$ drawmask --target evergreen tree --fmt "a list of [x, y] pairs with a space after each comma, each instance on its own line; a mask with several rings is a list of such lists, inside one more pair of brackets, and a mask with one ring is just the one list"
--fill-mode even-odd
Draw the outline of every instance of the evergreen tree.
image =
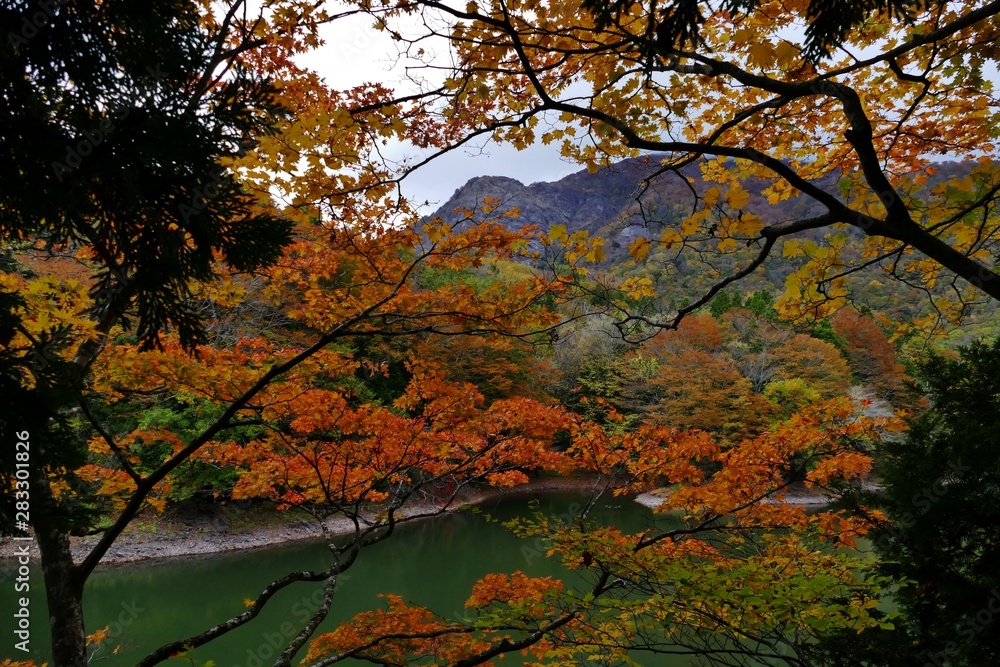
[[842, 638], [816, 646], [817, 663], [831, 666], [880, 665], [955, 667], [984, 667], [1000, 664], [1000, 485], [1000, 340], [989, 344], [980, 341], [960, 350], [957, 359], [934, 354], [920, 364], [919, 374], [932, 402], [932, 409], [913, 421], [906, 439], [886, 442], [880, 475], [885, 489], [861, 495], [865, 505], [883, 510], [890, 521], [871, 536], [881, 571], [902, 583], [893, 596], [899, 611], [895, 630], [865, 633], [847, 641]]
[[88, 248], [88, 255], [100, 268], [94, 291], [104, 330], [126, 314], [136, 314], [138, 335], [151, 346], [164, 326], [173, 325], [188, 346], [200, 339], [200, 318], [188, 301], [188, 281], [210, 279], [215, 254], [240, 271], [274, 262], [290, 237], [290, 224], [258, 210], [255, 201], [219, 163], [222, 159], [240, 154], [254, 138], [268, 132], [283, 111], [270, 81], [240, 65], [220, 35], [200, 25], [198, 4], [173, 0], [39, 3], [19, 0], [0, 7], [0, 178], [0, 241], [9, 244], [40, 242], [51, 248]]

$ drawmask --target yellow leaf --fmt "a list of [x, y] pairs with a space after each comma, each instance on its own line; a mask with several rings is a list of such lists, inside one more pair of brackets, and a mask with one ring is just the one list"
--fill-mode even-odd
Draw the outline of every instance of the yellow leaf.
[[683, 239], [679, 233], [674, 229], [670, 228], [665, 230], [660, 237], [660, 242], [666, 249], [670, 249], [675, 244], [682, 243]]
[[427, 224], [429, 225], [424, 225], [424, 230], [429, 240], [433, 243], [439, 242], [444, 237], [443, 231], [441, 226], [433, 225]]
[[551, 225], [549, 232], [549, 237], [551, 241], [566, 243], [569, 239], [565, 225]]
[[736, 209], [741, 209], [749, 203], [749, 194], [746, 190], [739, 186], [735, 186], [727, 191], [726, 198], [729, 205]]
[[596, 245], [590, 252], [585, 255], [586, 261], [594, 263], [600, 262], [605, 259], [605, 254], [602, 246]]
[[642, 261], [649, 255], [652, 243], [647, 239], [643, 237], [638, 237], [629, 245], [628, 249], [631, 256], [638, 261]]
[[163, 498], [149, 497], [148, 496], [147, 501], [157, 512], [162, 514], [165, 510], [165, 502], [166, 502]]
[[778, 64], [784, 66], [798, 57], [799, 51], [798, 47], [788, 41], [782, 40], [778, 45], [776, 49]]
[[642, 278], [630, 277], [621, 284], [620, 288], [631, 300], [639, 300], [645, 298], [651, 298], [656, 295], [652, 287], [652, 278]]
[[750, 63], [757, 67], [764, 68], [775, 63], [777, 54], [769, 42], [758, 41], [750, 45], [749, 50], [749, 59]]
[[782, 256], [786, 258], [792, 258], [804, 255], [804, 253], [801, 247], [801, 242], [796, 240], [789, 240], [784, 242], [782, 249]]

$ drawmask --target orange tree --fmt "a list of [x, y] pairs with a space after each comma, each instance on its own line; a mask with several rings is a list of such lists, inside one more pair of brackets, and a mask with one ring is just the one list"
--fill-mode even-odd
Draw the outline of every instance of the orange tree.
[[[529, 470], [566, 471], [566, 456], [552, 450], [553, 433], [569, 424], [562, 410], [527, 399], [497, 400], [488, 405], [472, 384], [450, 381], [435, 366], [413, 359], [408, 387], [392, 406], [361, 400], [352, 388], [363, 359], [354, 359], [348, 340], [376, 337], [382, 339], [423, 334], [527, 336], [550, 327], [557, 319], [538, 302], [557, 293], [560, 283], [536, 277], [472, 287], [458, 281], [423, 290], [414, 278], [421, 267], [461, 269], [512, 256], [525, 236], [490, 222], [459, 228], [418, 229], [402, 220], [389, 227], [375, 214], [369, 223], [303, 223], [277, 263], [254, 279], [225, 271], [218, 282], [189, 284], [202, 309], [226, 312], [221, 331], [205, 317], [207, 342], [187, 349], [176, 332], [160, 332], [156, 348], [144, 349], [124, 322], [114, 325], [87, 366], [81, 389], [62, 404], [73, 407], [60, 444], [79, 450], [79, 459], [39, 459], [26, 496], [46, 514], [31, 513], [52, 613], [51, 627], [56, 665], [86, 664], [82, 607], [83, 584], [138, 512], [149, 506], [160, 510], [180, 477], [209, 465], [238, 471], [231, 497], [262, 497], [307, 510], [321, 522], [332, 515], [348, 516], [357, 528], [348, 546], [330, 543], [331, 561], [327, 570], [292, 573], [265, 588], [245, 613], [198, 635], [167, 644], [140, 663], [155, 664], [189, 646], [199, 646], [254, 619], [275, 593], [300, 581], [326, 581], [328, 598], [284, 652], [280, 664], [286, 664], [325, 617], [338, 575], [352, 564], [362, 548], [387, 538], [399, 522], [415, 518], [403, 504], [423, 490], [436, 491], [431, 513], [442, 511], [465, 485], [478, 481], [505, 487], [524, 481]], [[6, 347], [10, 350], [30, 349], [33, 340], [59, 330], [65, 344], [48, 352], [54, 360], [44, 368], [64, 368], [97, 334], [86, 284], [66, 268], [69, 258], [37, 259], [27, 252], [15, 255], [15, 268], [1, 275], [6, 289], [20, 297], [21, 323]], [[73, 561], [68, 540], [70, 532], [95, 531], [100, 515], [112, 521], [80, 562]], [[151, 417], [166, 404], [196, 411], [200, 419], [184, 428]], [[282, 324], [268, 333], [259, 328], [261, 311], [277, 312]], [[30, 371], [21, 379], [28, 394], [39, 376]], [[50, 269], [41, 276], [26, 267], [40, 264]]]
[[[418, 146], [440, 152], [455, 149], [479, 135], [525, 147], [537, 141], [560, 144], [564, 155], [594, 169], [643, 152], [656, 152], [642, 195], [656, 192], [657, 178], [668, 173], [684, 180], [686, 167], [697, 164], [707, 185], [692, 184], [685, 210], [674, 220], [647, 219], [651, 232], [629, 248], [639, 262], [658, 252], [694, 255], [736, 268], [675, 312], [653, 312], [635, 307], [657, 293], [651, 278], [631, 278], [607, 286], [579, 280], [594, 300], [604, 300], [626, 334], [669, 328], [778, 254], [795, 266], [775, 309], [788, 317], [823, 317], [846, 302], [849, 276], [872, 265], [926, 291], [935, 315], [917, 327], [957, 318], [979, 297], [1000, 298], [1000, 279], [994, 270], [998, 181], [993, 159], [997, 102], [984, 73], [995, 59], [998, 3], [938, 3], [912, 8], [912, 22], [865, 21], [867, 10], [847, 22], [838, 50], [826, 58], [803, 53], [790, 33], [807, 3], [759, 2], [750, 14], [707, 5], [695, 40], [658, 31], [657, 4], [617, 3], [617, 10], [595, 19], [580, 2], [521, 1], [452, 3], [418, 0], [409, 3], [363, 5], [413, 58], [425, 57], [432, 86], [404, 99], [373, 99], [371, 107], [420, 128]], [[667, 529], [588, 542], [585, 529], [556, 527], [542, 520], [521, 529], [547, 534], [568, 565], [592, 570], [596, 583], [576, 601], [551, 582], [497, 577], [473, 593], [468, 605], [481, 613], [474, 625], [455, 626], [397, 600], [318, 640], [310, 653], [312, 664], [330, 664], [354, 656], [389, 665], [420, 659], [473, 665], [514, 649], [534, 647], [544, 659], [576, 665], [584, 655], [624, 659], [629, 649], [694, 653], [737, 664], [754, 656], [803, 664], [802, 648], [832, 622], [871, 626], [874, 599], [858, 593], [849, 564], [816, 548], [816, 539], [847, 539], [864, 528], [830, 512], [802, 519], [796, 510], [760, 502], [799, 478], [819, 483], [862, 473], [868, 465], [863, 450], [878, 431], [846, 406], [833, 404], [791, 417], [789, 422], [722, 451], [689, 449], [695, 437], [577, 427], [571, 451], [586, 460], [587, 444], [611, 438], [617, 475], [643, 459], [642, 443], [657, 443], [657, 481], [681, 483], [667, 502], [690, 522], [678, 535]], [[822, 589], [799, 588], [785, 600], [843, 603], [792, 611], [760, 592], [782, 589], [760, 562], [787, 564]], [[554, 225], [546, 242], [572, 255], [601, 259], [601, 244]], [[775, 220], [750, 204], [750, 184], [774, 207], [796, 196], [802, 217]], [[941, 156], [971, 160], [961, 174], [927, 186]], [[670, 471], [671, 462], [712, 461], [698, 469], [710, 484]], [[445, 64], [428, 55], [435, 38], [447, 43], [453, 57]], [[305, 182], [296, 193], [309, 202], [319, 197]], [[693, 594], [681, 585], [691, 577], [706, 586]], [[725, 544], [702, 539], [717, 526]]]
[[568, 569], [581, 571], [587, 584], [568, 591], [561, 581], [516, 573], [487, 575], [475, 585], [466, 603], [468, 617], [459, 623], [390, 595], [385, 608], [361, 614], [313, 640], [303, 664], [320, 667], [355, 658], [378, 664], [487, 664], [503, 654], [520, 651], [535, 658], [531, 664], [575, 665], [590, 661], [625, 665], [649, 655], [699, 656], [718, 665], [774, 664], [805, 665], [815, 639], [840, 631], [893, 626], [876, 608], [885, 578], [870, 575], [859, 561], [830, 547], [848, 545], [869, 527], [835, 511], [813, 512], [784, 502], [788, 487], [795, 478], [824, 487], [865, 474], [870, 461], [857, 444], [875, 439], [887, 424], [859, 417], [849, 401], [834, 401], [800, 413], [769, 432], [724, 450], [703, 433], [649, 425], [616, 435], [595, 424], [574, 420], [570, 425], [573, 440], [568, 452], [576, 465], [617, 483], [621, 491], [642, 489], [654, 481], [677, 485], [659, 507], [675, 516], [674, 522], [656, 520], [642, 533], [630, 534], [613, 527], [594, 527], [580, 517], [567, 521], [541, 515], [516, 520], [507, 525], [519, 535], [543, 539]]
[[[242, 613], [191, 637], [171, 638], [138, 663], [152, 666], [253, 621], [278, 591], [303, 582], [323, 582], [324, 601], [282, 649], [274, 664], [287, 666], [301, 649], [310, 664], [328, 664], [352, 657], [397, 665], [426, 658], [471, 666], [523, 647], [554, 663], [574, 664], [588, 655], [619, 659], [632, 650], [705, 654], [722, 663], [731, 656], [796, 659], [796, 650], [831, 629], [862, 630], [885, 622], [870, 610], [882, 585], [844, 554], [830, 553], [828, 547], [848, 544], [868, 527], [832, 511], [811, 514], [781, 501], [791, 483], [803, 480], [826, 488], [864, 474], [869, 466], [864, 450], [888, 423], [862, 417], [848, 401], [820, 406], [754, 438], [722, 450], [705, 434], [649, 425], [632, 430], [605, 428], [530, 397], [486, 400], [472, 384], [450, 380], [435, 359], [411, 359], [408, 385], [391, 405], [363, 399], [354, 390], [359, 365], [349, 341], [433, 334], [521, 336], [548, 328], [557, 320], [537, 302], [560, 291], [562, 283], [538, 278], [473, 286], [458, 281], [423, 289], [412, 277], [423, 267], [461, 269], [511, 255], [526, 235], [489, 222], [449, 230], [383, 225], [378, 217], [370, 225], [304, 224], [279, 262], [252, 281], [235, 273], [192, 288], [206, 310], [224, 308], [223, 331], [207, 318], [209, 342], [186, 351], [175, 333], [163, 332], [157, 349], [144, 349], [118, 324], [90, 365], [68, 426], [85, 449], [85, 462], [72, 468], [47, 465], [29, 490], [47, 490], [55, 513], [112, 520], [80, 563], [66, 557], [69, 531], [62, 523], [35, 520], [46, 578], [69, 577], [82, 584], [142, 508], [160, 509], [184, 476], [207, 465], [235, 471], [231, 497], [264, 499], [308, 513], [323, 526], [329, 517], [346, 517], [355, 528], [344, 540], [327, 535], [328, 561], [323, 568], [289, 573], [263, 588]], [[519, 484], [531, 470], [566, 472], [576, 469], [596, 473], [601, 487], [637, 490], [664, 483], [678, 485], [662, 506], [684, 522], [681, 528], [655, 523], [641, 535], [536, 517], [511, 526], [522, 535], [544, 537], [568, 567], [590, 572], [591, 591], [564, 591], [560, 582], [516, 573], [488, 575], [471, 591], [469, 620], [459, 625], [397, 599], [309, 642], [334, 604], [337, 580], [369, 546], [390, 537], [399, 523], [444, 511], [462, 488], [477, 481], [501, 487]], [[84, 284], [55, 269], [42, 277], [14, 270], [3, 274], [7, 288], [21, 295], [28, 318], [10, 343], [18, 348], [57, 325], [79, 346], [89, 341], [94, 327]], [[180, 429], [175, 423], [113, 418], [117, 413], [150, 415], [166, 403], [198, 411], [200, 426]], [[56, 590], [49, 599], [77, 610], [80, 627], [54, 614], [52, 635], [83, 632], [82, 597]], [[86, 663], [86, 648], [74, 655], [65, 641], [55, 664]], [[260, 311], [278, 310], [281, 326], [261, 328]], [[560, 433], [568, 434], [568, 448], [558, 452], [553, 445]], [[427, 491], [437, 504], [407, 504]]]
[[[329, 541], [330, 561], [327, 569], [290, 574], [265, 588], [245, 612], [198, 635], [169, 642], [139, 663], [152, 666], [187, 647], [197, 647], [254, 619], [277, 591], [299, 582], [326, 582], [326, 598], [317, 613], [285, 648], [276, 664], [287, 664], [328, 613], [338, 576], [354, 562], [362, 548], [389, 537], [397, 524], [417, 516], [404, 504], [424, 491], [432, 493], [437, 503], [421, 511], [424, 516], [442, 511], [466, 485], [479, 481], [503, 487], [523, 482], [530, 470], [566, 470], [566, 457], [550, 448], [556, 431], [565, 427], [566, 417], [559, 409], [528, 399], [497, 400], [488, 405], [473, 385], [451, 381], [434, 366], [413, 358], [406, 390], [390, 405], [362, 400], [351, 388], [363, 359], [355, 359], [345, 342], [358, 338], [410, 336], [428, 332], [444, 335], [526, 334], [554, 324], [553, 316], [537, 306], [538, 299], [553, 292], [553, 284], [540, 280], [492, 284], [476, 291], [458, 282], [423, 291], [412, 280], [418, 266], [464, 268], [507, 254], [520, 236], [490, 223], [450, 233], [433, 243], [409, 227], [385, 228], [376, 222], [366, 229], [321, 225], [288, 248], [285, 259], [267, 273], [263, 289], [253, 297], [282, 306], [289, 330], [272, 336], [244, 335], [231, 347], [202, 346], [189, 356], [169, 337], [160, 350], [140, 351], [133, 343], [112, 344], [95, 364], [86, 396], [135, 411], [168, 399], [197, 407], [210, 424], [189, 437], [157, 424], [139, 424], [116, 435], [100, 428], [89, 443], [92, 461], [74, 472], [85, 491], [118, 519], [79, 568], [89, 572], [144, 503], [160, 504], [170, 494], [174, 475], [206, 464], [238, 471], [231, 497], [273, 499], [280, 508], [301, 507], [321, 523], [333, 516], [347, 516], [356, 528], [347, 543]], [[212, 288], [206, 298], [231, 299], [232, 286], [224, 282]]]
[[[615, 431], [576, 417], [558, 406], [519, 396], [486, 402], [474, 385], [447, 377], [448, 357], [409, 360], [410, 381], [391, 406], [360, 399], [352, 382], [361, 363], [343, 343], [369, 337], [538, 331], [555, 321], [550, 313], [531, 306], [560, 286], [543, 280], [492, 283], [475, 289], [459, 281], [424, 290], [404, 280], [422, 265], [461, 268], [507, 254], [522, 236], [487, 222], [431, 241], [407, 228], [356, 230], [318, 224], [311, 238], [295, 242], [258, 291], [239, 298], [283, 304], [288, 330], [267, 336], [244, 334], [234, 346], [201, 346], [190, 356], [169, 336], [160, 350], [143, 351], [121, 339], [96, 360], [81, 407], [92, 415], [91, 403], [144, 413], [165, 400], [196, 407], [211, 424], [190, 436], [168, 425], [140, 424], [112, 433], [94, 419], [89, 462], [74, 471], [69, 494], [119, 518], [80, 567], [92, 567], [144, 502], [160, 507], [184, 473], [206, 464], [236, 471], [231, 497], [263, 499], [310, 514], [321, 524], [339, 515], [355, 526], [345, 540], [327, 536], [328, 560], [325, 568], [290, 574], [271, 583], [237, 616], [193, 636], [171, 640], [138, 663], [151, 666], [253, 621], [278, 591], [301, 582], [324, 582], [324, 602], [274, 660], [285, 666], [308, 644], [307, 664], [324, 665], [355, 657], [383, 664], [403, 664], [426, 659], [448, 664], [480, 664], [509, 651], [527, 649], [554, 664], [575, 664], [588, 655], [620, 660], [630, 650], [704, 654], [723, 664], [729, 656], [797, 659], [797, 650], [831, 629], [869, 629], [885, 622], [873, 610], [882, 581], [860, 570], [858, 562], [830, 548], [849, 544], [869, 527], [831, 510], [814, 514], [783, 502], [788, 487], [797, 480], [827, 488], [863, 475], [870, 465], [864, 452], [890, 423], [864, 418], [848, 400], [818, 406], [753, 439], [722, 449], [704, 433], [654, 426]], [[558, 472], [585, 470], [597, 475], [598, 487], [633, 491], [664, 483], [678, 485], [662, 506], [673, 518], [639, 535], [536, 516], [510, 526], [521, 535], [544, 538], [568, 567], [587, 571], [593, 589], [567, 592], [559, 581], [513, 573], [487, 575], [470, 591], [468, 620], [458, 624], [390, 596], [387, 609], [367, 612], [309, 642], [335, 602], [336, 582], [368, 546], [389, 537], [399, 523], [444, 511], [461, 489], [478, 481], [501, 487], [522, 483], [531, 470]], [[236, 279], [206, 287], [205, 298], [228, 304], [241, 285]], [[437, 504], [407, 505], [427, 491]], [[552, 446], [560, 434], [569, 446], [560, 452]], [[313, 343], [296, 346], [293, 338], [304, 335]]]

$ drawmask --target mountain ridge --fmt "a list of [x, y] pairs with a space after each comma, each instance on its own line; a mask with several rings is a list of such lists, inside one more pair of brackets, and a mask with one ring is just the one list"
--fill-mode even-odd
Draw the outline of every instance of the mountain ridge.
[[[490, 217], [515, 230], [533, 224], [545, 234], [555, 224], [565, 225], [567, 233], [587, 231], [589, 235], [604, 237], [606, 258], [597, 268], [620, 275], [653, 278], [663, 311], [673, 311], [723, 277], [752, 260], [752, 248], [740, 249], [730, 255], [702, 259], [697, 252], [683, 253], [655, 249], [641, 262], [628, 255], [628, 247], [637, 236], [655, 237], [665, 225], [677, 226], [695, 202], [691, 190], [701, 193], [711, 185], [702, 178], [698, 164], [690, 164], [680, 171], [684, 178], [669, 172], [643, 186], [643, 181], [660, 167], [655, 155], [630, 159], [593, 173], [583, 170], [553, 181], [541, 181], [527, 185], [509, 176], [476, 176], [461, 186], [433, 215], [453, 223], [465, 216], [454, 209], [480, 209], [486, 197], [500, 201]], [[863, 303], [890, 316], [909, 320], [926, 309], [928, 302], [919, 287], [896, 281], [885, 281], [882, 269], [873, 265], [850, 275], [852, 293]], [[798, 195], [773, 205], [768, 203], [763, 182], [748, 180], [743, 184], [749, 195], [745, 208], [769, 224], [818, 215], [824, 209], [810, 197]], [[735, 289], [748, 293], [762, 288], [778, 293], [784, 290], [786, 277], [804, 260], [784, 258], [779, 249]], [[936, 174], [930, 175], [925, 184], [914, 188], [913, 193], [929, 193], [936, 183], [969, 174], [974, 161], [935, 163]], [[836, 232], [847, 237], [846, 253], [856, 258], [861, 255], [863, 231], [846, 225]], [[837, 173], [812, 182], [838, 197], [843, 197]], [[796, 238], [822, 243], [830, 227], [796, 233]], [[642, 212], [635, 200], [640, 188], [644, 186]], [[518, 217], [498, 217], [513, 208], [519, 208]]]
[[[510, 176], [476, 176], [460, 186], [432, 215], [449, 222], [456, 222], [461, 216], [455, 209], [478, 209], [486, 198], [499, 200], [497, 214], [517, 208], [520, 216], [504, 219], [504, 223], [516, 230], [530, 223], [546, 233], [554, 224], [565, 225], [569, 233], [582, 230], [607, 238], [609, 248], [623, 248], [638, 235], [650, 236], [647, 227], [678, 222], [694, 203], [692, 189], [700, 193], [709, 187], [696, 162], [680, 169], [682, 177], [672, 172], [663, 173], [646, 184], [641, 212], [636, 198], [645, 181], [660, 168], [659, 155], [653, 155], [627, 159], [593, 173], [581, 170], [553, 181], [542, 181], [526, 184]], [[794, 196], [777, 204], [769, 204], [762, 193], [765, 183], [750, 179], [743, 184], [750, 196], [746, 209], [770, 224], [784, 220], [813, 216], [822, 212], [822, 207], [812, 199], [803, 195]], [[946, 179], [967, 174], [975, 161], [936, 163], [937, 173], [929, 177], [926, 189]], [[829, 174], [813, 183], [832, 194], [840, 197], [837, 174]]]

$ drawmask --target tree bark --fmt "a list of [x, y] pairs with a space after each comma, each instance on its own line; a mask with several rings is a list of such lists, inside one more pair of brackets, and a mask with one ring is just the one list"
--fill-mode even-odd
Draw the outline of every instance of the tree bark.
[[83, 587], [72, 557], [67, 533], [60, 527], [55, 511], [55, 500], [52, 495], [44, 471], [38, 469], [32, 473], [31, 484], [35, 537], [39, 547], [48, 607], [52, 649], [52, 666], [57, 667], [87, 667], [86, 645], [82, 601]]

